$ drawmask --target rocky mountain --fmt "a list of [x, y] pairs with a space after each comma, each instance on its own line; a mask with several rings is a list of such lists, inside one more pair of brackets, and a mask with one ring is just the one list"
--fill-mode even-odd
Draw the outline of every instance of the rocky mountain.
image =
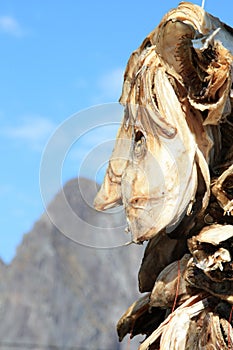
[[64, 188], [51, 203], [48, 209], [24, 238], [17, 251], [17, 255], [9, 266], [5, 266], [0, 260], [0, 349], [62, 349], [116, 350], [129, 348], [127, 343], [118, 343], [115, 327], [118, 320], [124, 311], [137, 297], [137, 273], [143, 253], [143, 247], [133, 245], [129, 246], [115, 247], [124, 244], [124, 240], [130, 240], [124, 232], [124, 217], [121, 211], [108, 214], [98, 213], [90, 206], [96, 192], [96, 183], [86, 179], [74, 179], [67, 183]]

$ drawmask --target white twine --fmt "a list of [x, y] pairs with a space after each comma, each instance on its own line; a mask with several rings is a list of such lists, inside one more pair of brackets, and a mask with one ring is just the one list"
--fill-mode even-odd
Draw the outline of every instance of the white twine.
[[204, 9], [205, 4], [205, 0], [202, 0], [202, 8]]

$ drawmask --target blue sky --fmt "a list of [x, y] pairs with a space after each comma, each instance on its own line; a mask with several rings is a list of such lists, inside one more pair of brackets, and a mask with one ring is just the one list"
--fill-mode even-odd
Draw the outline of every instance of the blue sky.
[[[86, 116], [82, 111], [91, 107], [89, 116], [92, 121], [89, 128], [98, 124], [99, 118], [93, 106], [108, 103], [117, 102], [121, 92], [122, 75], [131, 52], [138, 47], [146, 35], [158, 24], [162, 17], [169, 9], [178, 5], [178, 1], [173, 0], [157, 1], [126, 1], [120, 0], [112, 2], [103, 0], [91, 1], [70, 0], [66, 1], [28, 0], [8, 0], [0, 2], [0, 43], [1, 47], [0, 70], [0, 119], [1, 125], [0, 134], [1, 168], [0, 179], [1, 209], [0, 257], [7, 263], [13, 258], [17, 245], [21, 242], [23, 234], [28, 232], [44, 210], [40, 192], [39, 177], [42, 154], [49, 139], [60, 125], [75, 114], [80, 113], [80, 121], [85, 124]], [[62, 176], [63, 183], [77, 175], [81, 164], [94, 145], [114, 138], [122, 111], [113, 105], [109, 123], [95, 132], [91, 131], [83, 135], [84, 131], [76, 130], [79, 136], [79, 144], [72, 144], [64, 160]], [[206, 10], [232, 26], [232, 0], [206, 0]], [[86, 164], [80, 174], [96, 178]], [[109, 141], [106, 155], [113, 145]], [[201, 0], [193, 2], [201, 5]], [[96, 114], [96, 123], [93, 122]]]

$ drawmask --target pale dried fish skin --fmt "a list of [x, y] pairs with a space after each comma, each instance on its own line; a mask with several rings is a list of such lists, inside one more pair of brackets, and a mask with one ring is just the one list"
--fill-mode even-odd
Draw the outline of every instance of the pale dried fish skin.
[[[133, 154], [126, 168], [122, 180], [122, 188], [123, 202], [129, 223], [129, 227], [133, 235], [133, 241], [137, 243], [151, 238], [163, 229], [176, 223], [187, 209], [190, 203], [194, 200], [197, 187], [197, 175], [195, 162], [196, 146], [194, 139], [185, 121], [185, 116], [175, 93], [163, 69], [157, 69], [156, 74], [156, 92], [158, 96], [158, 101], [167, 100], [169, 95], [169, 103], [159, 106], [160, 112], [152, 111], [148, 108], [149, 115], [148, 117], [147, 109], [141, 108], [140, 117], [138, 127], [146, 139], [146, 153], [139, 159]], [[161, 118], [169, 124], [175, 126], [176, 130], [176, 134], [171, 138], [163, 137], [156, 133], [156, 128]], [[161, 206], [166, 213], [166, 217], [161, 217]], [[187, 170], [183, 175], [184, 166]], [[135, 121], [139, 116], [134, 116]], [[136, 204], [134, 198], [138, 199]], [[162, 174], [159, 176], [158, 171]]]
[[118, 131], [116, 143], [110, 159], [103, 183], [94, 201], [94, 205], [95, 209], [100, 211], [115, 207], [115, 206], [122, 205], [121, 184], [122, 175], [126, 167], [130, 157], [131, 141], [133, 127], [131, 119], [127, 109], [126, 109], [123, 121], [121, 126]]
[[[156, 279], [161, 271], [168, 265], [178, 259], [181, 259], [184, 254], [187, 253], [186, 238], [180, 239], [178, 240], [169, 238], [167, 234], [164, 233], [156, 236], [149, 241], [144, 253], [144, 255], [138, 275], [139, 286], [139, 290], [141, 293], [146, 292], [151, 292], [155, 283]], [[163, 248], [166, 247], [166, 250]]]
[[163, 269], [156, 280], [155, 284], [150, 296], [150, 306], [158, 307], [173, 308], [175, 301], [177, 306], [189, 299], [192, 294], [187, 290], [187, 286], [184, 277], [184, 273], [191, 256], [190, 254], [185, 254], [180, 261], [176, 261], [172, 263]]
[[170, 315], [160, 325], [139, 347], [138, 350], [149, 350], [154, 343], [161, 337], [160, 344], [160, 350], [166, 350], [170, 349], [177, 350], [185, 350], [185, 346], [187, 334], [189, 330], [190, 319], [195, 316], [199, 314], [209, 307], [210, 299], [201, 297], [201, 295], [197, 296], [198, 295], [191, 297], [181, 305]]
[[217, 224], [209, 226], [208, 226], [202, 229], [198, 235], [198, 236], [193, 237], [193, 240], [198, 241], [202, 243], [209, 243], [216, 246], [225, 241], [233, 237], [233, 229], [232, 225], [224, 225]]
[[233, 165], [231, 165], [228, 169], [224, 171], [220, 177], [215, 181], [212, 187], [212, 192], [216, 198], [217, 198], [218, 202], [224, 211], [224, 214], [233, 215], [233, 201], [227, 194], [226, 188], [224, 189], [224, 183], [229, 182], [229, 186], [225, 186], [226, 187], [230, 190], [233, 188]]
[[229, 350], [229, 346], [228, 341], [232, 341], [233, 339], [233, 334], [231, 325], [225, 320], [227, 323], [227, 338], [225, 341], [222, 331], [223, 328], [221, 324], [220, 326], [220, 321], [219, 316], [213, 313], [214, 312], [210, 312], [206, 314], [206, 315], [203, 322], [203, 326], [200, 330], [198, 341], [198, 349], [202, 349], [213, 350], [211, 349], [220, 350]]
[[[207, 256], [199, 262], [196, 263], [196, 266], [206, 272], [212, 271], [218, 269], [222, 271], [223, 271], [223, 264], [231, 261], [231, 256], [228, 250], [221, 247], [219, 249], [215, 251], [212, 255]], [[197, 260], [197, 257], [195, 253], [193, 254], [196, 260]]]

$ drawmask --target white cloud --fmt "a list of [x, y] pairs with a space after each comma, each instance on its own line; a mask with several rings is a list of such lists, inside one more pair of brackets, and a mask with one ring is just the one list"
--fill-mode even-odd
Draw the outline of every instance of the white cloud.
[[20, 141], [26, 143], [34, 150], [41, 151], [48, 139], [51, 134], [55, 129], [56, 125], [48, 119], [41, 117], [28, 117], [23, 119], [20, 125], [13, 126], [7, 127], [2, 130], [3, 135], [16, 141]]
[[99, 79], [98, 85], [101, 91], [101, 97], [104, 99], [111, 99], [111, 102], [117, 102], [119, 98], [121, 93], [122, 87], [123, 82], [124, 70], [123, 68], [116, 68], [109, 72], [108, 72]]
[[18, 37], [23, 35], [23, 31], [20, 25], [16, 19], [14, 17], [10, 16], [0, 16], [0, 31], [14, 36], [18, 36]]

